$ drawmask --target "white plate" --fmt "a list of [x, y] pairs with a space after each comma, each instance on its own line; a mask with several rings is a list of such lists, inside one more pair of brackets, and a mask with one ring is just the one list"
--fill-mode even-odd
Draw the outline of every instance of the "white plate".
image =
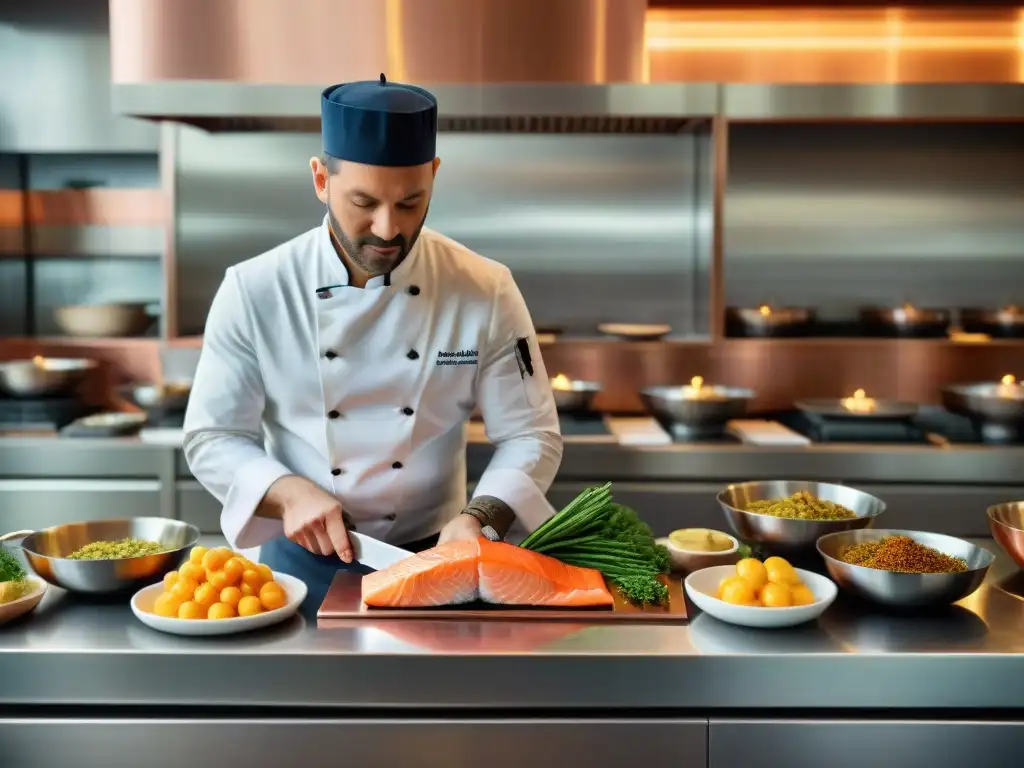
[[47, 583], [39, 579], [30, 576], [25, 579], [34, 584], [33, 590], [27, 594], [10, 602], [0, 604], [0, 624], [12, 621], [31, 611], [38, 605], [45, 595], [47, 588]]
[[305, 583], [290, 575], [274, 572], [274, 580], [284, 588], [288, 599], [286, 605], [273, 611], [264, 612], [254, 616], [212, 620], [208, 619], [192, 620], [162, 617], [152, 612], [153, 606], [157, 598], [164, 590], [162, 582], [145, 587], [133, 595], [131, 602], [132, 611], [137, 618], [151, 628], [167, 633], [185, 636], [209, 636], [241, 633], [277, 624], [295, 615], [307, 592]]
[[727, 603], [715, 597], [719, 585], [724, 578], [736, 573], [734, 564], [707, 568], [691, 573], [684, 582], [686, 593], [698, 608], [719, 620], [741, 626], [760, 628], [774, 628], [795, 626], [818, 618], [831, 604], [837, 596], [837, 587], [830, 579], [812, 572], [796, 568], [796, 572], [815, 597], [815, 602], [809, 605], [780, 608], [741, 606]]
[[599, 333], [625, 339], [644, 340], [655, 340], [667, 336], [671, 331], [671, 326], [658, 324], [643, 325], [639, 324], [603, 323], [598, 326]]

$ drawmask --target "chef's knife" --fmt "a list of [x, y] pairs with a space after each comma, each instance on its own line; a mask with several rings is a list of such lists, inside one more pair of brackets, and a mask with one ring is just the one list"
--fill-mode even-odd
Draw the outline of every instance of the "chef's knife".
[[414, 553], [357, 532], [350, 529], [348, 535], [354, 550], [354, 560], [377, 571], [386, 568], [409, 557]]

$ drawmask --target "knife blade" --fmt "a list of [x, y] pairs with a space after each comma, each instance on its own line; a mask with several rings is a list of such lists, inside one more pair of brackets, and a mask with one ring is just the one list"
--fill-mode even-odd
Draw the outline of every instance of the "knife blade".
[[354, 550], [354, 560], [373, 569], [380, 570], [388, 567], [411, 556], [412, 552], [406, 550], [352, 530], [348, 530], [348, 535]]

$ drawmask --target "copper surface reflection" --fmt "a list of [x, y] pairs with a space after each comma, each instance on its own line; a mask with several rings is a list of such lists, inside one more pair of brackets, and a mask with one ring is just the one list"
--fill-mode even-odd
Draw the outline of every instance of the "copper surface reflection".
[[1024, 8], [973, 8], [965, 2], [964, 7], [944, 9], [884, 8], [800, 8], [725, 10], [703, 9], [657, 9], [648, 12], [646, 31], [652, 81], [689, 80], [727, 82], [812, 83], [905, 82], [1024, 82]]
[[592, 625], [555, 622], [521, 622], [447, 621], [436, 622], [396, 620], [376, 622], [370, 621], [349, 624], [381, 632], [402, 643], [426, 650], [450, 653], [508, 653], [536, 651], [586, 629]]

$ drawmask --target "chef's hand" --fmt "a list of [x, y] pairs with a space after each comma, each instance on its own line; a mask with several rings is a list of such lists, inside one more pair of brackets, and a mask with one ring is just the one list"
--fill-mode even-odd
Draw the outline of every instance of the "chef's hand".
[[346, 563], [352, 562], [353, 553], [343, 518], [341, 505], [339, 501], [310, 480], [296, 475], [291, 475], [280, 478], [272, 485], [265, 499], [279, 509], [286, 537], [314, 554], [325, 555], [335, 554]]
[[480, 521], [471, 515], [465, 514], [460, 514], [444, 526], [439, 536], [439, 544], [455, 540], [477, 540], [482, 534], [481, 530], [482, 528]]

